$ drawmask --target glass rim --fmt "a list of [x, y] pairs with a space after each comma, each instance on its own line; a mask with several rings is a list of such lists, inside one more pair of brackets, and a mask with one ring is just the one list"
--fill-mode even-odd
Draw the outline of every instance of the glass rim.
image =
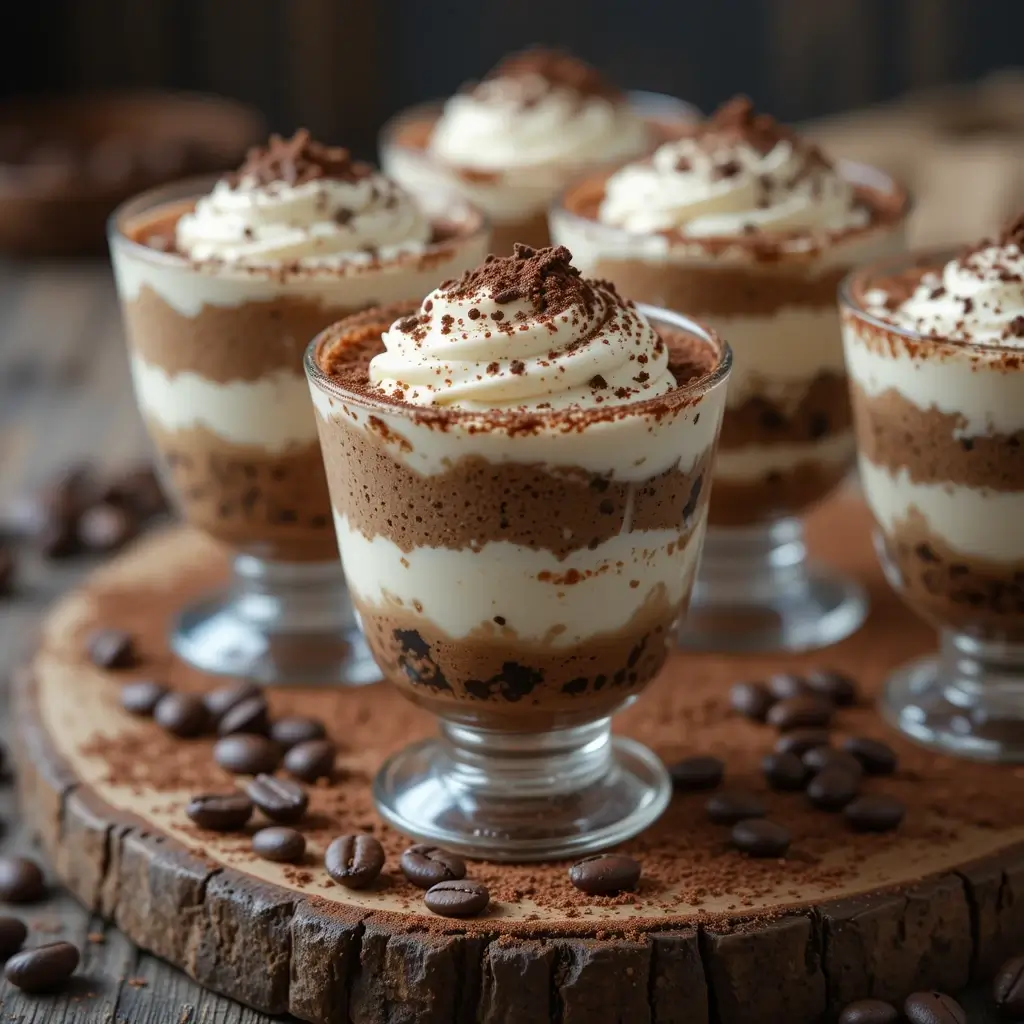
[[[321, 345], [335, 334], [339, 325], [347, 321], [338, 321], [317, 334], [305, 349], [303, 363], [308, 381], [320, 391], [368, 411], [386, 413], [427, 424], [465, 425], [479, 432], [512, 429], [525, 424], [552, 425], [569, 429], [605, 422], [616, 422], [627, 417], [672, 409], [690, 399], [702, 397], [726, 382], [732, 368], [733, 354], [731, 347], [717, 332], [696, 319], [674, 311], [636, 302], [635, 307], [656, 327], [660, 322], [696, 337], [712, 347], [718, 357], [712, 369], [665, 394], [633, 402], [589, 408], [546, 410], [471, 410], [435, 405], [420, 406], [377, 399], [348, 389], [337, 383], [319, 367], [317, 357]], [[410, 312], [418, 308], [419, 302], [409, 301]]]

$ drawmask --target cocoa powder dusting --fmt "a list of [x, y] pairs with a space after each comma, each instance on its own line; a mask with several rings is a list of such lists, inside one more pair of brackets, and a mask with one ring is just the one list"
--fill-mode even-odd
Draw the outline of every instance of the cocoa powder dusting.
[[227, 179], [235, 188], [244, 179], [253, 179], [258, 185], [265, 186], [280, 182], [292, 186], [323, 178], [352, 182], [360, 180], [374, 173], [374, 168], [368, 164], [352, 160], [349, 151], [342, 147], [327, 146], [314, 140], [306, 129], [300, 129], [288, 140], [277, 134], [271, 135], [268, 144], [251, 148], [242, 166]]

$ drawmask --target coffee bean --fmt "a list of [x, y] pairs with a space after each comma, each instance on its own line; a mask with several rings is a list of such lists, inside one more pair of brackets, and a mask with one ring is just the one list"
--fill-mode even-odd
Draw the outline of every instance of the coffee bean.
[[844, 1007], [838, 1019], [838, 1024], [896, 1024], [900, 1019], [900, 1013], [895, 1007], [884, 1001], [873, 999], [866, 999], [853, 1002]]
[[831, 741], [829, 733], [822, 729], [798, 729], [780, 736], [774, 746], [775, 753], [792, 753], [799, 757], [803, 756], [806, 752], [817, 747], [828, 746]]
[[403, 851], [400, 862], [401, 870], [409, 882], [422, 889], [428, 889], [441, 882], [464, 879], [466, 872], [466, 865], [460, 857], [438, 847], [427, 844], [417, 844]]
[[380, 874], [384, 866], [385, 856], [382, 846], [373, 836], [362, 834], [340, 836], [332, 841], [327, 848], [324, 855], [324, 864], [328, 873], [333, 880], [350, 889], [362, 889], [374, 882]]
[[763, 722], [775, 700], [764, 685], [759, 682], [749, 682], [745, 681], [734, 684], [730, 691], [730, 703], [733, 710], [753, 720]]
[[791, 838], [789, 831], [780, 825], [762, 818], [740, 820], [733, 827], [731, 834], [732, 843], [737, 849], [754, 857], [769, 857], [774, 858], [783, 856], [790, 844]]
[[791, 673], [777, 673], [768, 678], [767, 689], [776, 701], [784, 701], [805, 695], [809, 690], [802, 676]]
[[480, 883], [463, 880], [452, 880], [437, 883], [424, 894], [424, 904], [433, 912], [441, 916], [457, 918], [475, 917], [486, 909], [490, 901], [489, 890]]
[[265, 737], [251, 734], [237, 734], [223, 737], [216, 742], [213, 749], [213, 757], [218, 766], [232, 774], [245, 775], [255, 775], [274, 771], [280, 762], [282, 754], [278, 745]]
[[896, 769], [898, 761], [896, 753], [889, 745], [882, 741], [866, 737], [849, 737], [843, 745], [843, 749], [855, 757], [862, 765], [865, 771], [870, 775], [885, 775], [892, 774]]
[[253, 804], [245, 794], [237, 791], [218, 794], [204, 794], [193, 797], [186, 806], [186, 814], [195, 824], [204, 829], [224, 832], [241, 830], [253, 814]]
[[202, 700], [197, 695], [182, 693], [169, 693], [160, 699], [155, 706], [153, 714], [154, 719], [162, 728], [176, 736], [184, 738], [195, 737], [207, 731], [210, 725], [209, 715]]
[[569, 878], [574, 887], [590, 895], [605, 895], [634, 890], [638, 884], [642, 869], [640, 863], [627, 856], [614, 854], [600, 854], [585, 858], [573, 864], [569, 870]]
[[806, 694], [780, 701], [773, 706], [767, 716], [767, 723], [784, 732], [802, 729], [826, 727], [832, 718], [834, 707], [830, 702], [821, 697], [810, 694]]
[[253, 835], [251, 843], [253, 852], [264, 859], [276, 862], [298, 863], [302, 861], [305, 855], [306, 841], [303, 835], [295, 829], [277, 826], [271, 826], [259, 830]]
[[1024, 956], [1017, 956], [1008, 960], [1001, 965], [993, 981], [992, 991], [995, 1004], [1001, 1016], [1011, 1019], [1024, 1019]]
[[818, 773], [830, 768], [837, 768], [848, 772], [859, 779], [863, 774], [863, 769], [859, 761], [848, 753], [826, 746], [812, 748], [802, 756], [802, 763], [813, 773]]
[[87, 649], [89, 657], [93, 664], [102, 669], [121, 669], [130, 667], [138, 661], [133, 637], [124, 630], [109, 628], [94, 631], [87, 640]]
[[797, 755], [792, 753], [781, 753], [771, 752], [764, 757], [761, 764], [762, 770], [768, 783], [774, 790], [793, 791], [804, 789], [810, 773], [805, 765]]
[[756, 795], [741, 791], [716, 793], [707, 801], [706, 810], [711, 821], [717, 824], [732, 825], [744, 819], [764, 817], [765, 811], [764, 803]]
[[807, 787], [806, 794], [811, 803], [819, 809], [829, 811], [839, 811], [856, 797], [859, 787], [859, 778], [841, 769], [828, 769], [814, 776]]
[[21, 948], [27, 936], [27, 927], [23, 921], [18, 918], [7, 916], [0, 916], [0, 958], [6, 959]]
[[303, 788], [293, 781], [266, 774], [260, 774], [246, 786], [246, 793], [259, 810], [267, 817], [276, 822], [285, 823], [292, 823], [299, 820], [305, 813], [308, 807], [308, 794]]
[[677, 791], [692, 792], [713, 789], [721, 783], [724, 775], [725, 765], [721, 759], [710, 756], [695, 756], [676, 763], [668, 769], [674, 787]]
[[313, 718], [293, 716], [280, 719], [272, 723], [270, 727], [270, 737], [286, 750], [304, 742], [322, 739], [326, 737], [326, 730], [323, 722]]
[[157, 704], [168, 692], [167, 687], [153, 680], [138, 680], [122, 686], [120, 693], [120, 700], [122, 708], [130, 714], [141, 717], [151, 717]]
[[133, 514], [123, 507], [109, 503], [101, 503], [84, 510], [79, 519], [77, 530], [82, 547], [89, 551], [100, 553], [106, 553], [119, 549], [138, 533], [138, 524]]
[[0, 899], [10, 903], [30, 903], [42, 899], [45, 893], [45, 885], [43, 873], [35, 862], [27, 858], [16, 856], [2, 856], [0, 860]]
[[265, 697], [258, 695], [246, 699], [230, 708], [220, 719], [217, 725], [217, 732], [221, 737], [235, 734], [254, 734], [265, 735], [269, 728], [269, 710]]
[[854, 800], [844, 807], [844, 816], [853, 829], [860, 832], [885, 832], [894, 830], [899, 826], [905, 816], [905, 806], [894, 798], [883, 795], [865, 795]]
[[817, 670], [808, 674], [805, 679], [808, 690], [830, 700], [836, 707], [845, 707], [857, 704], [859, 699], [859, 691], [856, 681], [849, 676], [834, 670]]
[[261, 696], [261, 690], [254, 684], [247, 681], [240, 683], [233, 683], [206, 693], [203, 698], [204, 703], [211, 716], [215, 721], [219, 721], [230, 709], [247, 699]]
[[944, 992], [917, 992], [908, 996], [904, 1003], [903, 1011], [908, 1024], [967, 1024], [967, 1015], [958, 1002]]
[[289, 750], [284, 757], [284, 767], [291, 775], [308, 782], [314, 782], [319, 778], [330, 778], [333, 774], [336, 750], [332, 741], [324, 739], [307, 741], [299, 744]]
[[6, 978], [14, 986], [28, 993], [41, 994], [56, 990], [71, 976], [79, 964], [80, 956], [79, 950], [71, 943], [59, 941], [17, 953], [7, 961], [4, 972]]

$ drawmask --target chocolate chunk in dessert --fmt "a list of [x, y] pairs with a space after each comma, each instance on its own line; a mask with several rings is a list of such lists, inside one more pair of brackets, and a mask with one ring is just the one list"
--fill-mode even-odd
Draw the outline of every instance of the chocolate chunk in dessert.
[[103, 553], [114, 551], [121, 547], [138, 533], [138, 524], [133, 514], [126, 508], [110, 503], [99, 503], [85, 510], [80, 517], [78, 524], [78, 534], [82, 547], [88, 551]]
[[17, 856], [2, 856], [0, 860], [0, 899], [10, 903], [31, 903], [42, 899], [45, 893], [45, 885], [43, 873], [37, 864], [28, 858]]
[[249, 152], [243, 165], [226, 180], [236, 186], [242, 179], [252, 179], [259, 185], [269, 185], [279, 182], [294, 186], [320, 179], [331, 179], [353, 182], [366, 178], [374, 172], [372, 166], [352, 160], [349, 151], [341, 147], [327, 146], [313, 140], [306, 129], [300, 129], [288, 140], [274, 133], [265, 147], [253, 147]]
[[996, 974], [992, 984], [992, 994], [995, 1005], [1001, 1016], [1008, 1019], [1024, 1019], [1024, 956], [1016, 956], [1009, 959], [1002, 964]]
[[334, 770], [336, 751], [334, 743], [327, 739], [306, 741], [295, 746], [286, 753], [284, 760], [284, 768], [295, 777], [307, 782], [314, 782], [320, 778], [331, 778]]
[[452, 880], [438, 883], [429, 889], [424, 895], [424, 904], [434, 913], [444, 917], [461, 918], [477, 916], [486, 909], [490, 901], [490, 891], [481, 883], [464, 880]]
[[842, 769], [832, 768], [821, 772], [813, 777], [807, 787], [806, 792], [809, 801], [819, 809], [827, 811], [840, 811], [857, 796], [860, 781], [858, 777]]
[[914, 993], [908, 996], [904, 1003], [903, 1010], [907, 1024], [967, 1024], [968, 1020], [966, 1013], [956, 1000], [944, 993], [933, 991]]
[[279, 719], [270, 725], [270, 737], [286, 750], [306, 741], [323, 739], [326, 735], [326, 728], [322, 721], [312, 718], [296, 716]]
[[184, 738], [196, 737], [208, 731], [211, 724], [209, 714], [203, 700], [194, 694], [178, 693], [170, 693], [160, 699], [155, 706], [153, 713], [154, 720], [163, 728], [174, 735]]
[[456, 855], [438, 847], [427, 844], [416, 844], [403, 851], [400, 862], [401, 870], [408, 881], [421, 889], [428, 889], [441, 882], [464, 879], [466, 872], [466, 866], [464, 861]]
[[779, 701], [768, 711], [767, 722], [784, 733], [799, 729], [826, 727], [830, 723], [834, 710], [834, 705], [829, 701], [809, 693]]
[[225, 736], [236, 734], [267, 734], [269, 727], [269, 710], [266, 699], [260, 694], [243, 700], [232, 707], [221, 717], [217, 725], [218, 735]]
[[788, 830], [777, 823], [762, 818], [743, 819], [734, 825], [731, 834], [731, 841], [737, 849], [754, 857], [774, 858], [783, 856], [790, 845], [791, 836]]
[[253, 804], [245, 794], [235, 791], [226, 793], [198, 795], [192, 798], [186, 807], [186, 815], [198, 826], [203, 829], [224, 832], [241, 830], [253, 814]]
[[642, 865], [631, 857], [615, 854], [600, 854], [581, 859], [569, 868], [569, 878], [574, 887], [590, 895], [609, 895], [624, 891], [634, 891], [637, 885], [642, 871]]
[[27, 936], [28, 928], [21, 919], [9, 916], [0, 916], [0, 958], [6, 958], [10, 956], [21, 948]]
[[381, 844], [372, 836], [365, 834], [340, 836], [332, 841], [327, 848], [324, 855], [324, 865], [331, 878], [338, 883], [350, 889], [361, 889], [371, 884], [379, 877], [385, 862], [385, 855]]
[[737, 712], [755, 721], [764, 721], [770, 709], [777, 699], [769, 691], [763, 683], [751, 681], [742, 681], [733, 685], [730, 690], [730, 706]]
[[787, 700], [805, 695], [808, 691], [808, 687], [803, 677], [792, 673], [778, 673], [770, 676], [767, 682], [767, 687], [773, 698], [777, 701]]
[[829, 700], [837, 707], [845, 707], [855, 705], [859, 698], [859, 689], [855, 680], [846, 674], [833, 670], [817, 670], [808, 674], [805, 678], [806, 686], [813, 692]]
[[711, 821], [717, 824], [732, 825], [744, 819], [764, 817], [765, 808], [761, 799], [754, 794], [742, 791], [729, 791], [715, 794], [706, 802], [706, 811]]
[[58, 941], [17, 953], [7, 961], [4, 970], [6, 980], [19, 989], [31, 994], [45, 994], [59, 989], [74, 972], [80, 961], [80, 951], [70, 942]]
[[886, 775], [891, 774], [896, 770], [898, 759], [894, 750], [887, 744], [881, 741], [866, 737], [849, 737], [843, 745], [843, 749], [857, 759], [869, 775]]
[[838, 1024], [896, 1024], [900, 1019], [900, 1012], [892, 1004], [876, 999], [865, 999], [853, 1002], [844, 1007], [838, 1019]]
[[267, 817], [276, 822], [288, 824], [298, 821], [306, 812], [309, 800], [308, 793], [295, 782], [266, 774], [260, 774], [246, 786], [246, 793], [260, 811]]
[[251, 843], [253, 852], [264, 859], [276, 862], [299, 863], [304, 859], [306, 844], [305, 837], [295, 829], [278, 826], [271, 826], [259, 830], [253, 835]]
[[246, 681], [239, 683], [232, 683], [209, 692], [203, 696], [203, 701], [214, 720], [218, 721], [232, 708], [243, 701], [253, 697], [261, 697], [261, 691], [255, 684]]
[[715, 788], [721, 783], [724, 776], [725, 766], [721, 759], [711, 756], [695, 756], [673, 764], [668, 769], [674, 788], [678, 791], [687, 792], [702, 791]]
[[906, 809], [903, 803], [892, 797], [880, 794], [860, 796], [848, 803], [843, 810], [846, 820], [856, 832], [887, 832], [898, 828], [904, 817]]
[[863, 774], [863, 768], [860, 762], [849, 753], [827, 746], [819, 746], [808, 750], [802, 757], [803, 764], [813, 773], [818, 773], [833, 768], [846, 771], [859, 779]]
[[795, 791], [804, 789], [811, 772], [801, 759], [795, 753], [785, 752], [770, 752], [763, 758], [761, 766], [766, 780], [773, 789], [785, 791]]
[[120, 692], [120, 702], [123, 709], [131, 714], [141, 717], [149, 717], [153, 715], [156, 706], [168, 693], [167, 687], [154, 680], [142, 679], [123, 685]]
[[831, 737], [827, 730], [821, 729], [799, 729], [781, 735], [774, 746], [774, 752], [779, 753], [792, 753], [800, 757], [813, 748], [830, 745]]
[[274, 771], [280, 762], [282, 754], [280, 747], [267, 737], [251, 734], [232, 734], [219, 739], [213, 747], [213, 757], [218, 766], [232, 774], [253, 775]]
[[97, 630], [91, 633], [87, 641], [88, 655], [93, 664], [102, 669], [121, 669], [130, 667], [137, 663], [138, 659], [134, 640], [131, 634], [123, 630], [111, 628]]

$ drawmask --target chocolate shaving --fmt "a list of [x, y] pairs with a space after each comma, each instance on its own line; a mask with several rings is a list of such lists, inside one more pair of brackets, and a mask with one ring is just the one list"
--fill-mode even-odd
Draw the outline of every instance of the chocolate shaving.
[[300, 129], [288, 140], [276, 134], [270, 136], [268, 144], [251, 148], [239, 170], [226, 177], [230, 185], [236, 188], [243, 179], [252, 179], [259, 185], [268, 185], [279, 182], [291, 185], [298, 185], [320, 179], [329, 179], [352, 182], [365, 178], [374, 173], [374, 168], [369, 164], [353, 161], [347, 148], [327, 146], [313, 140], [307, 129]]
[[998, 239], [998, 243], [1002, 246], [1006, 247], [1014, 245], [1024, 251], [1024, 210], [1007, 223], [1002, 230]]
[[763, 156], [781, 142], [787, 141], [804, 154], [806, 161], [805, 174], [815, 169], [832, 167], [831, 163], [817, 147], [802, 142], [797, 135], [769, 115], [757, 113], [751, 100], [742, 94], [726, 102], [698, 129], [697, 137], [703, 148], [710, 152], [732, 148], [741, 143], [746, 143]]
[[506, 78], [519, 78], [534, 76], [545, 80], [550, 88], [568, 89], [583, 97], [599, 97], [618, 102], [623, 99], [622, 92], [606, 80], [597, 69], [563, 51], [540, 47], [533, 47], [506, 57], [487, 75], [485, 81]]

